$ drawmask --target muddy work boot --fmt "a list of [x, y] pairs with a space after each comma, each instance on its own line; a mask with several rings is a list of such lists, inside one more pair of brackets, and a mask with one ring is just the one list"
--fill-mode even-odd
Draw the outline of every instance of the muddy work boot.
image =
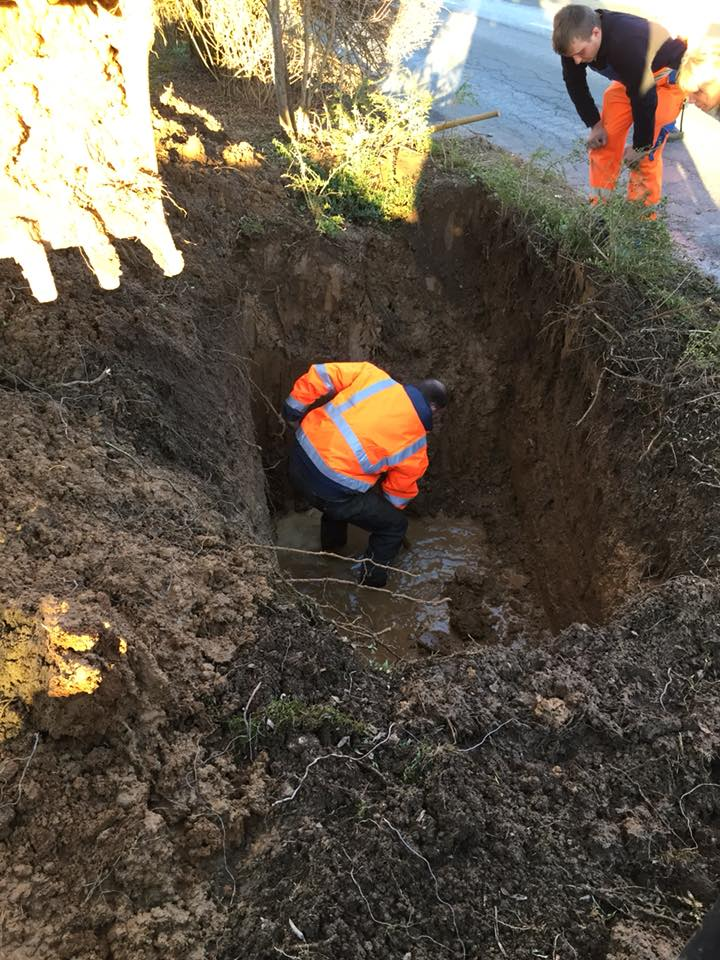
[[355, 573], [358, 583], [363, 586], [376, 587], [382, 587], [386, 586], [387, 580], [387, 572], [385, 568], [374, 563], [371, 556], [364, 554], [359, 559], [358, 563], [354, 564], [352, 568]]

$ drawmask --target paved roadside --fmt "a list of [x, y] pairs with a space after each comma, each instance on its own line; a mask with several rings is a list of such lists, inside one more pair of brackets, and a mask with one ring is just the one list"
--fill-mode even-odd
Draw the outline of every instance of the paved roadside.
[[[587, 133], [567, 95], [561, 77], [559, 58], [552, 52], [550, 38], [553, 10], [504, 0], [449, 0], [437, 33], [427, 48], [412, 59], [411, 67], [435, 93], [434, 119], [448, 119], [491, 109], [500, 109], [501, 117], [467, 129], [491, 137], [496, 144], [526, 157], [542, 149], [560, 162], [570, 183], [585, 190], [588, 167], [580, 149]], [[668, 222], [674, 237], [687, 254], [704, 270], [720, 281], [720, 123], [689, 105], [683, 119], [684, 140], [668, 144], [665, 150], [665, 188]], [[590, 87], [599, 105], [607, 81], [589, 71]]]

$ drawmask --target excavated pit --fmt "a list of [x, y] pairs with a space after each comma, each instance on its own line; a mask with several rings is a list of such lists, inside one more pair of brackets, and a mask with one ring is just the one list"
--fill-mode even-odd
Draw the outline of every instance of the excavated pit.
[[[317, 240], [283, 263], [283, 282], [274, 285], [280, 250], [268, 244], [255, 251], [273, 294], [273, 311], [244, 329], [261, 400], [254, 405], [257, 433], [265, 454], [270, 495], [282, 531], [278, 546], [319, 550], [314, 524], [297, 515], [283, 468], [288, 442], [275, 415], [295, 377], [314, 361], [371, 359], [400, 380], [433, 375], [449, 384], [452, 400], [439, 433], [430, 437], [430, 469], [409, 512], [423, 540], [423, 523], [444, 528], [460, 559], [443, 571], [439, 556], [429, 570], [436, 599], [448, 591], [453, 599], [439, 634], [447, 634], [447, 652], [458, 649], [467, 637], [482, 643], [548, 628], [555, 632], [573, 622], [601, 623], [635, 591], [682, 571], [684, 561], [671, 555], [673, 524], [660, 501], [649, 502], [635, 453], [642, 440], [636, 406], [607, 388], [601, 404], [592, 403], [602, 368], [579, 338], [583, 302], [591, 290], [581, 271], [547, 269], [509, 229], [477, 188], [448, 185], [433, 192], [401, 239], [376, 236], [347, 245], [339, 257], [331, 244]], [[356, 618], [371, 634], [391, 626], [395, 645], [407, 656], [426, 629], [423, 617], [407, 611], [404, 625], [378, 601], [344, 584], [299, 583], [343, 626]], [[353, 579], [347, 564], [281, 551], [280, 561], [292, 579]], [[422, 566], [418, 543], [397, 564], [411, 574]], [[396, 575], [397, 590], [407, 593], [410, 578]], [[464, 556], [462, 542], [474, 542]]]

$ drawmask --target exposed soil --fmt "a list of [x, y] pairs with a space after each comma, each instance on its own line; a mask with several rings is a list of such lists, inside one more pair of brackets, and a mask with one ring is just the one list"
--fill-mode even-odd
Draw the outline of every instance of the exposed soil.
[[[176, 93], [220, 117], [226, 132], [210, 131], [202, 117], [164, 103], [164, 179], [176, 204], [166, 212], [187, 267], [178, 278], [164, 279], [140, 245], [122, 245], [123, 284], [113, 293], [95, 290], [77, 253], [50, 254], [60, 300], [38, 306], [12, 263], [0, 263], [1, 648], [5, 663], [0, 674], [0, 952], [4, 960], [231, 960], [235, 958], [551, 958], [555, 960], [673, 960], [717, 893], [720, 589], [715, 578], [717, 497], [697, 476], [719, 424], [707, 403], [608, 375], [594, 400], [605, 361], [595, 317], [621, 330], [633, 314], [575, 265], [540, 263], [526, 239], [477, 187], [427, 172], [416, 221], [385, 230], [351, 227], [335, 241], [318, 237], [271, 164], [257, 155], [271, 134], [258, 118], [243, 117], [200, 77], [176, 82]], [[283, 464], [287, 443], [277, 411], [294, 375], [316, 358], [372, 359], [402, 379], [433, 373], [449, 383], [453, 399], [415, 512], [478, 517], [498, 560], [455, 579], [452, 612], [455, 629], [483, 644], [450, 657], [425, 658], [388, 673], [366, 668], [337, 630], [282, 582], [272, 550], [272, 514], [291, 502]], [[502, 643], [488, 626], [489, 609], [501, 601], [513, 606], [513, 626]]]

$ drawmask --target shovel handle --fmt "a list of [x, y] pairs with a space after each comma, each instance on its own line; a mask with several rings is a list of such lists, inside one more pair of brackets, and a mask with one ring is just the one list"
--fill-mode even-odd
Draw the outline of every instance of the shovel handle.
[[457, 119], [450, 120], [430, 126], [430, 132], [434, 133], [460, 126], [501, 116], [498, 110], [492, 110], [492, 111]]

